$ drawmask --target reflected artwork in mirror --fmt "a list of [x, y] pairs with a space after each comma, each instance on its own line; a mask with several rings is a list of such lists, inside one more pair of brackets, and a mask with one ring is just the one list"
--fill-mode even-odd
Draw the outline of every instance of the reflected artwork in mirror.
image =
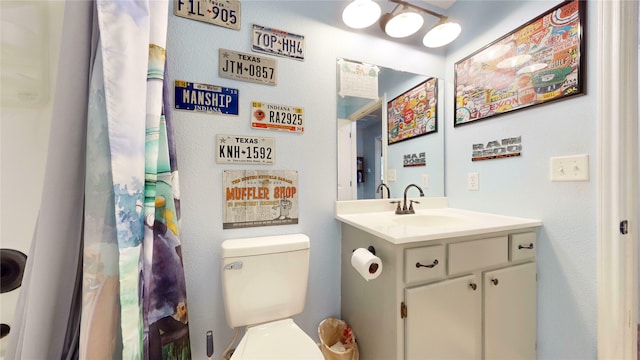
[[437, 131], [437, 78], [430, 78], [388, 102], [387, 106], [388, 126], [388, 145], [398, 142], [413, 139], [417, 137], [429, 134]]
[[[338, 166], [337, 193], [338, 200], [351, 200], [387, 198], [389, 192], [392, 199], [402, 197], [403, 189], [409, 184], [414, 183], [422, 188], [426, 196], [438, 197], [445, 196], [444, 181], [444, 128], [442, 124], [444, 117], [443, 106], [434, 106], [433, 110], [437, 112], [433, 118], [438, 120], [437, 131], [429, 131], [427, 136], [404, 139], [400, 142], [392, 143], [388, 141], [388, 103], [422, 84], [433, 84], [435, 98], [431, 103], [442, 104], [443, 80], [424, 75], [412, 73], [358, 61], [338, 58], [336, 66], [337, 84], [336, 94], [337, 108], [337, 162]], [[424, 159], [417, 167], [414, 158]]]

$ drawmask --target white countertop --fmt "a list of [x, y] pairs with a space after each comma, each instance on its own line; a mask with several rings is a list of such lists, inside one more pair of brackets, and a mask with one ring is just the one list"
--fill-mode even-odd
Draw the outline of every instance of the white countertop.
[[482, 234], [493, 232], [514, 230], [541, 226], [542, 222], [537, 220], [506, 216], [446, 207], [446, 198], [427, 199], [419, 198], [420, 205], [415, 205], [417, 214], [401, 215], [394, 214], [395, 205], [388, 202], [395, 199], [384, 199], [364, 201], [360, 206], [351, 201], [345, 202], [336, 202], [336, 218], [340, 221], [350, 225], [395, 244], [403, 244], [412, 242], [432, 240]]

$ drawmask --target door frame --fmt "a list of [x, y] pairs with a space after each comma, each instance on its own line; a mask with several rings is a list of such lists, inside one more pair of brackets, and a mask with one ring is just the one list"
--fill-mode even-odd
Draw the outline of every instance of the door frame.
[[[638, 77], [638, 1], [598, 1], [598, 110], [598, 307], [597, 350], [599, 359], [637, 359], [638, 286]], [[625, 236], [620, 231], [620, 220], [629, 220], [629, 231]]]

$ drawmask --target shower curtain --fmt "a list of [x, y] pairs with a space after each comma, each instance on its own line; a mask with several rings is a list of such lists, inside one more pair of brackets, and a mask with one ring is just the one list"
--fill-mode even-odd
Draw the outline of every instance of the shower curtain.
[[179, 233], [180, 214], [177, 165], [168, 102], [163, 100], [165, 61], [168, 2], [155, 0], [117, 1], [99, 0], [95, 2], [67, 0], [59, 72], [42, 204], [25, 275], [8, 358], [155, 359], [187, 359], [190, 355], [186, 291]]

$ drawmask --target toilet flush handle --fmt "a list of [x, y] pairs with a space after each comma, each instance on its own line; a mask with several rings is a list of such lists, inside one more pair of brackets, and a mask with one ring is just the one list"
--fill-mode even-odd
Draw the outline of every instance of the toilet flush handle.
[[243, 265], [243, 263], [241, 262], [233, 262], [224, 266], [224, 270], [238, 270], [242, 269]]

